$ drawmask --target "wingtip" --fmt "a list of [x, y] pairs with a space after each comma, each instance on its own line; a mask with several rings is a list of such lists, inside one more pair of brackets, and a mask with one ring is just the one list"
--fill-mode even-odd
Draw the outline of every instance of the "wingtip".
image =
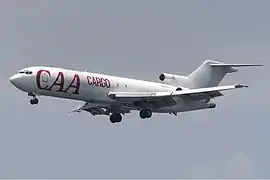
[[82, 109], [80, 108], [81, 109], [77, 109], [67, 112], [70, 113], [77, 113], [81, 112]]
[[256, 64], [252, 66], [257, 67], [255, 66], [260, 67], [265, 66], [262, 64]]
[[235, 85], [235, 88], [248, 88], [248, 86], [246, 85], [239, 84]]

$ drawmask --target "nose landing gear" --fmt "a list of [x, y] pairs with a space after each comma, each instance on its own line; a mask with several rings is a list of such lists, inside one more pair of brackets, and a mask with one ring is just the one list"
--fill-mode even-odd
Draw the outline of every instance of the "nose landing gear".
[[36, 98], [34, 98], [30, 100], [30, 104], [33, 105], [40, 103], [38, 102], [40, 101]]
[[30, 100], [30, 104], [33, 105], [40, 103], [39, 102], [39, 101], [36, 97], [36, 95], [32, 93], [28, 93], [28, 96], [34, 97]]

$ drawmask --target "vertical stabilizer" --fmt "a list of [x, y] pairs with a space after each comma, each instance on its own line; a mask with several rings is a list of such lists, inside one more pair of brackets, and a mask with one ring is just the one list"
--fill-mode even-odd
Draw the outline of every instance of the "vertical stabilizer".
[[192, 88], [198, 88], [211, 87], [218, 86], [220, 83], [224, 78], [227, 73], [232, 73], [238, 71], [233, 67], [246, 67], [257, 66], [261, 66], [263, 65], [249, 64], [225, 64], [221, 62], [213, 60], [205, 60], [201, 66], [199, 67], [188, 76], [188, 78], [192, 83]]

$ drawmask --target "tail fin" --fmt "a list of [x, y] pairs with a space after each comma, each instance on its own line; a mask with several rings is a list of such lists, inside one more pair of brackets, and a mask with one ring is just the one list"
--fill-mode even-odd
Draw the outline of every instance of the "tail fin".
[[218, 86], [220, 83], [224, 78], [227, 73], [232, 73], [237, 71], [238, 70], [234, 68], [237, 67], [249, 67], [258, 66], [262, 66], [264, 65], [254, 64], [224, 64], [224, 63], [212, 60], [205, 60], [204, 63], [189, 75], [188, 78], [192, 83], [192, 88], [198, 88], [211, 87]]

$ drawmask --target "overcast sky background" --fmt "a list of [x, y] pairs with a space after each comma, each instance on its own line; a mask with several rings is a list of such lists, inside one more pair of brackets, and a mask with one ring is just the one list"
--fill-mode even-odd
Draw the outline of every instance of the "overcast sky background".
[[[0, 0], [0, 56], [1, 62], [0, 81], [1, 85], [0, 156], [0, 178], [241, 178], [270, 178], [269, 103], [270, 14], [270, 0], [229, 0], [225, 1], [207, 0], [166, 1], [152, 0], [121, 1], [65, 0], [38, 1], [34, 0]], [[150, 120], [141, 120], [136, 112], [125, 116], [122, 124], [110, 124], [108, 117], [94, 117], [87, 113], [75, 114], [67, 113], [78, 106], [81, 102], [42, 97], [38, 106], [32, 107], [29, 103], [30, 98], [9, 83], [8, 78], [22, 68], [34, 65], [45, 65], [63, 67], [156, 81], [160, 73], [167, 72], [187, 75], [201, 64], [204, 59], [214, 59], [229, 63], [260, 63], [266, 66], [261, 68], [247, 68], [226, 77], [222, 84], [244, 83], [251, 86], [247, 89], [224, 92], [225, 96], [215, 100], [218, 104], [216, 109], [181, 114], [177, 116], [154, 114]]]

